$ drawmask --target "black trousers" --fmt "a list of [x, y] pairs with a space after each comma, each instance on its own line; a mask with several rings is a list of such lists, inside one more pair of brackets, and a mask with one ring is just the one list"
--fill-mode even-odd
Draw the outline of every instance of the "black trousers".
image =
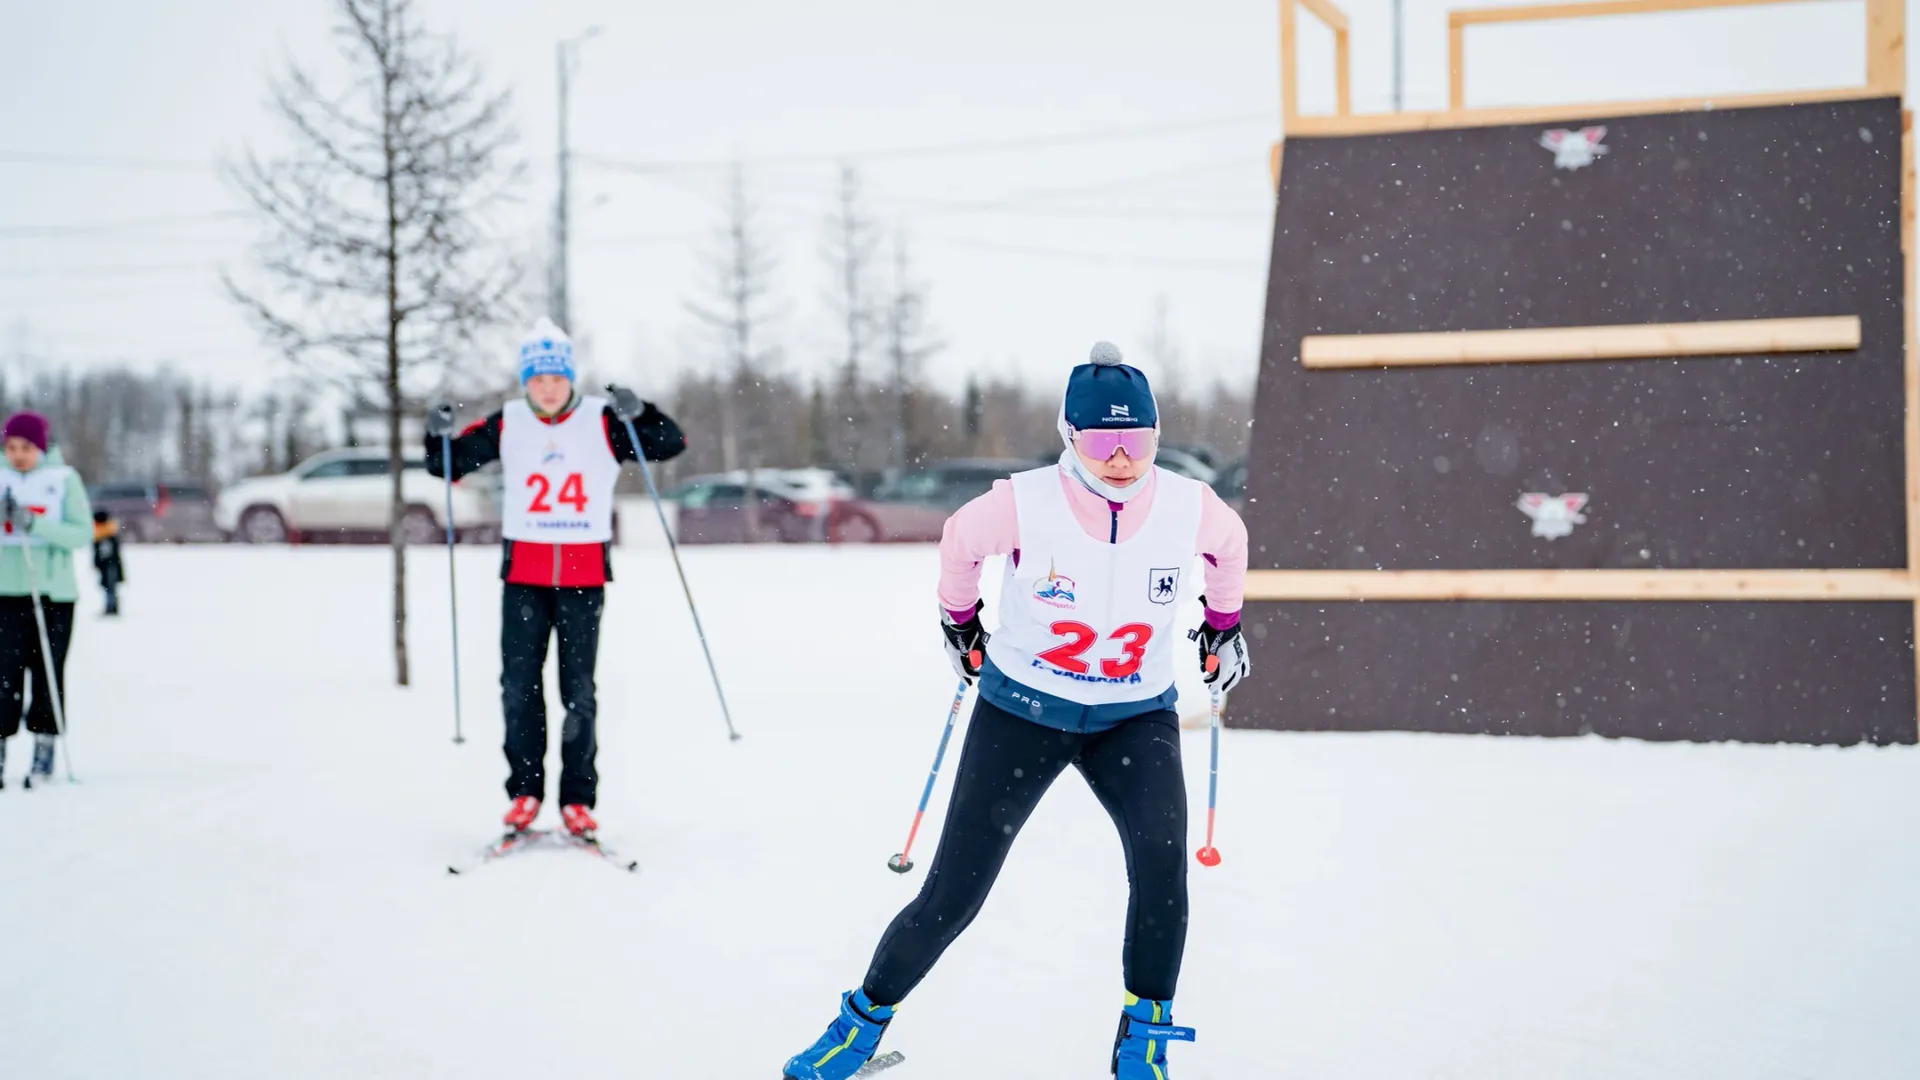
[[[1185, 945], [1188, 909], [1185, 856], [1187, 817], [1177, 715], [1169, 710], [1141, 716], [1099, 734], [1078, 734], [1042, 727], [984, 702], [976, 707], [966, 736], [939, 845], [918, 896], [891, 922], [876, 951], [862, 987], [875, 1004], [899, 1004], [978, 914], [1017, 835], [1049, 785], [1070, 765], [1078, 769], [1111, 817], [1122, 839], [1130, 893], [1122, 960], [1126, 990], [1145, 999], [1172, 999]], [[1057, 917], [1071, 920], [1077, 913], [1061, 910]]]
[[594, 673], [604, 597], [603, 587], [557, 588], [507, 584], [503, 588], [502, 637], [502, 693], [505, 728], [504, 751], [511, 771], [505, 786], [510, 799], [528, 795], [545, 800], [545, 758], [547, 747], [547, 710], [544, 692], [544, 670], [550, 637], [557, 637], [560, 695], [566, 716], [562, 732], [560, 804], [595, 806], [597, 794]]
[[[0, 596], [0, 738], [10, 738], [19, 731], [23, 715], [30, 733], [55, 735], [59, 733], [53, 709], [53, 692], [48, 688], [31, 596]], [[63, 694], [65, 687], [65, 666], [72, 634], [75, 604], [71, 603], [42, 600], [56, 677]], [[23, 709], [28, 686], [32, 685], [31, 704]]]

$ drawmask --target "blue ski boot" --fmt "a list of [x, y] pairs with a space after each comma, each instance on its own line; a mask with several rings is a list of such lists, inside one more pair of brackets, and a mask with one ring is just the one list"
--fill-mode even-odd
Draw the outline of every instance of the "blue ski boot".
[[1195, 1035], [1193, 1028], [1171, 1026], [1171, 1002], [1141, 999], [1129, 993], [1126, 997], [1115, 1045], [1112, 1070], [1118, 1080], [1169, 1080], [1166, 1047], [1169, 1041], [1194, 1041]]
[[23, 785], [29, 789], [39, 786], [47, 786], [51, 784], [54, 764], [55, 744], [55, 736], [36, 734], [30, 772]]
[[788, 1062], [783, 1071], [784, 1080], [847, 1080], [858, 1072], [874, 1054], [895, 1011], [895, 1007], [874, 1005], [861, 988], [842, 995], [840, 1014], [817, 1042]]

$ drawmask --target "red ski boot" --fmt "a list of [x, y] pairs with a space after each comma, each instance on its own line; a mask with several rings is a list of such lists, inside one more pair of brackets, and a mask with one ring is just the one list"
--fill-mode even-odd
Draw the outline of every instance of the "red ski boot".
[[597, 824], [588, 807], [582, 804], [570, 804], [563, 807], [561, 813], [563, 822], [568, 832], [577, 837], [585, 839], [592, 839], [597, 831]]
[[503, 819], [503, 823], [511, 832], [520, 832], [528, 829], [537, 817], [542, 803], [537, 797], [524, 796], [513, 799]]

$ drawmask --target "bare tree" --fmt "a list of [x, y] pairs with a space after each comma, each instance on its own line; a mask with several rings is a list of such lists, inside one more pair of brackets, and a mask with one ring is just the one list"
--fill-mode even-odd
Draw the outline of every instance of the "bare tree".
[[353, 75], [343, 92], [323, 89], [306, 69], [295, 64], [272, 84], [272, 108], [295, 146], [288, 157], [265, 160], [252, 153], [228, 175], [266, 221], [255, 255], [265, 285], [249, 289], [227, 277], [228, 291], [284, 356], [384, 405], [387, 418], [396, 682], [408, 685], [401, 419], [408, 406], [445, 383], [451, 358], [472, 354], [477, 336], [508, 315], [520, 270], [488, 237], [488, 218], [522, 173], [507, 157], [512, 140], [508, 94], [488, 92], [476, 65], [450, 41], [422, 29], [410, 0], [333, 0], [338, 20], [333, 36]]
[[706, 297], [686, 302], [687, 309], [704, 328], [717, 369], [724, 372], [732, 387], [721, 394], [720, 433], [723, 466], [730, 471], [760, 456], [758, 425], [742, 424], [741, 415], [753, 415], [753, 401], [741, 398], [758, 398], [778, 354], [766, 343], [770, 335], [772, 277], [778, 262], [762, 238], [758, 210], [748, 195], [744, 170], [735, 165], [729, 187], [725, 221], [708, 260], [712, 292]]
[[828, 265], [832, 282], [827, 299], [844, 332], [844, 350], [837, 367], [842, 438], [830, 440], [836, 456], [852, 467], [863, 465], [861, 450], [868, 417], [862, 392], [864, 360], [883, 316], [873, 281], [881, 240], [880, 230], [865, 209], [859, 172], [853, 165], [841, 166], [833, 212], [826, 218], [821, 253]]
[[928, 449], [913, 422], [924, 363], [946, 346], [932, 332], [928, 315], [930, 286], [914, 275], [904, 234], [896, 232], [894, 239], [893, 282], [886, 309], [887, 352], [890, 366], [891, 442], [894, 467], [903, 472], [923, 459]]

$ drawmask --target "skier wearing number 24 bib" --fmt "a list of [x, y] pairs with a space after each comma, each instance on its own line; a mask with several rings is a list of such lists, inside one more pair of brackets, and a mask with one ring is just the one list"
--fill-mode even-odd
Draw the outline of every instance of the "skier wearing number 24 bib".
[[[849, 1080], [872, 1058], [899, 1004], [978, 914], [1019, 830], [1051, 783], [1070, 766], [1079, 770], [1120, 831], [1131, 892], [1122, 957], [1125, 996], [1109, 1067], [1120, 1080], [1168, 1080], [1167, 1042], [1193, 1039], [1192, 1029], [1172, 1026], [1172, 1003], [1187, 932], [1186, 804], [1174, 681], [1182, 637], [1200, 641], [1200, 667], [1210, 685], [1231, 690], [1250, 671], [1239, 619], [1247, 559], [1247, 533], [1239, 517], [1203, 484], [1152, 466], [1159, 433], [1157, 407], [1144, 373], [1122, 363], [1119, 349], [1104, 341], [1070, 374], [1058, 427], [1066, 446], [1058, 465], [1017, 474], [963, 507], [946, 524], [941, 545], [940, 613], [949, 656], [961, 678], [978, 681], [979, 697], [965, 739], [938, 848], [919, 894], [885, 930], [861, 986], [843, 995], [839, 1015], [819, 1040], [785, 1065], [786, 1080]], [[988, 555], [1008, 556], [997, 630], [989, 635], [981, 625], [977, 582]], [[1196, 555], [1205, 558], [1205, 621], [1189, 636], [1173, 624]]]
[[[452, 436], [453, 407], [438, 406], [428, 420], [425, 458], [430, 474], [443, 477], [443, 438], [450, 437], [453, 480], [499, 459], [503, 474], [502, 697], [510, 806], [502, 822], [515, 833], [531, 827], [546, 795], [547, 710], [542, 676], [550, 638], [557, 636], [561, 701], [565, 708], [559, 789], [562, 823], [571, 834], [590, 838], [598, 827], [591, 812], [597, 797], [594, 667], [606, 584], [611, 580], [612, 502], [622, 462], [636, 460], [636, 452], [615, 403], [576, 391], [572, 344], [564, 331], [542, 317], [519, 347], [519, 376], [525, 395]], [[680, 427], [650, 403], [637, 403], [626, 390], [614, 394], [626, 398], [645, 458], [664, 462], [686, 447]]]

